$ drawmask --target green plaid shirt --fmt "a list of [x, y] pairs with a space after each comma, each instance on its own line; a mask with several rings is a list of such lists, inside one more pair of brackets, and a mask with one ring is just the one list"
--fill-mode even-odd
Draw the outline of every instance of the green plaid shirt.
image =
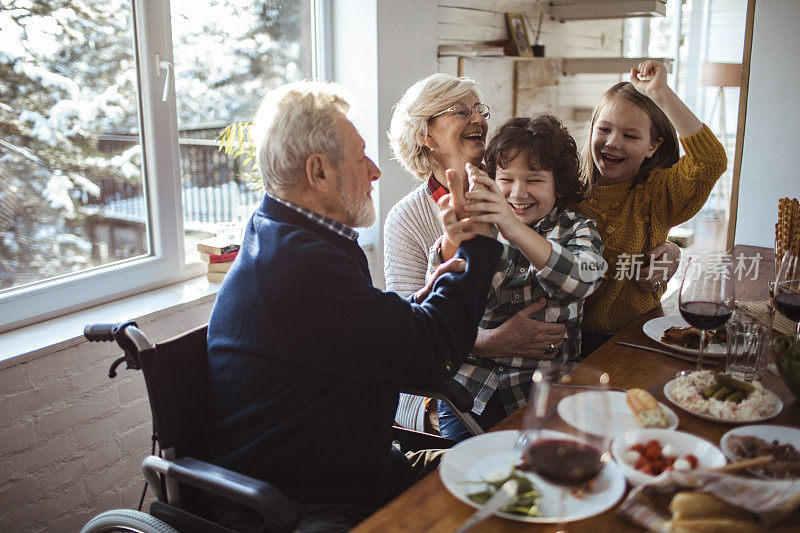
[[[520, 250], [499, 236], [498, 240], [505, 246], [490, 287], [486, 310], [479, 326], [485, 329], [496, 328], [514, 314], [542, 297], [546, 298], [546, 307], [530, 316], [537, 321], [565, 323], [566, 329], [560, 356], [553, 360], [561, 364], [576, 362], [580, 359], [581, 334], [580, 329], [584, 299], [598, 288], [603, 278], [592, 269], [581, 266], [606, 264], [602, 254], [604, 247], [594, 221], [570, 211], [554, 208], [548, 215], [530, 227], [550, 241], [552, 250], [549, 260], [540, 271], [535, 268]], [[495, 391], [499, 392], [507, 413], [510, 414], [526, 404], [526, 396], [532, 375], [541, 361], [533, 359], [517, 357], [481, 358], [469, 356], [455, 377], [475, 398], [473, 412], [480, 415]], [[438, 240], [430, 250], [428, 276], [441, 262]]]

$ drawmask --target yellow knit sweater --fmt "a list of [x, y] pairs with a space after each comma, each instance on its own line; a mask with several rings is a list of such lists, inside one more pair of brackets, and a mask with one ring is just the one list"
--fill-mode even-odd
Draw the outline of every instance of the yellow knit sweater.
[[645, 182], [631, 187], [631, 180], [611, 185], [595, 187], [590, 198], [573, 206], [576, 211], [595, 220], [605, 246], [604, 255], [609, 267], [602, 285], [585, 302], [582, 327], [585, 331], [617, 332], [638, 316], [659, 305], [661, 293], [649, 293], [640, 289], [632, 279], [618, 279], [617, 264], [630, 264], [630, 254], [641, 254], [666, 241], [669, 229], [688, 220], [698, 212], [708, 198], [715, 183], [727, 168], [725, 149], [705, 124], [700, 132], [680, 140], [686, 153], [672, 168], [652, 171]]

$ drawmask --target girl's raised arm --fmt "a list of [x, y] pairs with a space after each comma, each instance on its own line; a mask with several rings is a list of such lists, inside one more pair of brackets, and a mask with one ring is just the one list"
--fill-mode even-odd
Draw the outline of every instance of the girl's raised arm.
[[702, 129], [702, 123], [682, 101], [667, 84], [666, 77], [666, 67], [662, 62], [648, 60], [641, 63], [635, 68], [631, 69], [630, 82], [638, 91], [653, 100], [664, 112], [675, 127], [679, 137], [687, 137], [697, 133]]

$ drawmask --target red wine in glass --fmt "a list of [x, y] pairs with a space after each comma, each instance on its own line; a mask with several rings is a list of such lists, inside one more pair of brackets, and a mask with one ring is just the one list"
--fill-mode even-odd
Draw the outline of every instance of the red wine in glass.
[[800, 255], [796, 252], [786, 251], [782, 259], [778, 270], [774, 292], [774, 305], [781, 314], [793, 321], [799, 321], [796, 332], [797, 339], [800, 339]]
[[700, 301], [680, 302], [679, 309], [680, 313], [686, 322], [695, 327], [702, 330], [712, 330], [726, 323], [732, 315], [732, 310], [730, 306], [721, 303]]
[[[715, 329], [728, 321], [732, 314], [735, 295], [733, 280], [732, 258], [727, 254], [719, 253], [689, 258], [679, 294], [679, 311], [684, 320], [701, 331], [696, 370], [702, 371], [704, 350], [708, 330]], [[677, 375], [685, 375], [685, 370]]]
[[552, 483], [564, 486], [571, 486], [583, 484], [596, 477], [603, 468], [600, 451], [592, 446], [572, 440], [562, 439], [542, 439], [534, 442], [527, 447], [524, 455], [526, 467]]

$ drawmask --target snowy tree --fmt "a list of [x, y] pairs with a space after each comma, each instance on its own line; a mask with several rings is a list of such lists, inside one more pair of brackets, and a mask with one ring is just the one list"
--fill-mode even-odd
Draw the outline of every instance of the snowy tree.
[[[132, 189], [141, 190], [141, 155], [138, 144], [123, 145], [112, 151], [102, 141], [104, 135], [138, 135], [137, 78], [129, 3], [121, 0], [11, 0], [0, 3], [0, 163], [0, 289], [85, 269], [101, 262], [92, 252], [92, 242], [87, 233], [87, 220], [95, 214], [90, 206], [109, 183], [126, 184]], [[301, 39], [308, 35], [308, 10], [303, 1], [251, 0], [174, 0], [171, 9], [180, 125], [194, 125], [251, 118], [261, 94], [279, 83], [308, 76], [310, 54], [301, 47]]]

